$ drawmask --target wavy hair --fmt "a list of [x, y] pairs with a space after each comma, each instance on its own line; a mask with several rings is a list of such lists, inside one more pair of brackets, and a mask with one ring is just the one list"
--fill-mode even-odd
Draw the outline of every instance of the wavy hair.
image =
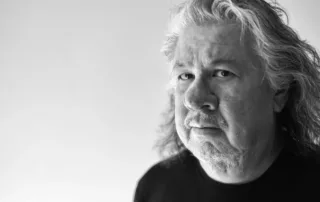
[[[167, 57], [169, 65], [172, 66], [173, 58], [179, 35], [183, 28], [189, 24], [194, 23], [199, 26], [209, 23], [238, 23], [241, 27], [241, 39], [246, 32], [253, 36], [254, 40], [253, 47], [259, 57], [261, 65], [265, 73], [265, 77], [273, 90], [278, 91], [286, 92], [288, 96], [288, 100], [283, 110], [277, 116], [277, 122], [288, 131], [288, 136], [299, 147], [299, 152], [304, 153], [307, 151], [317, 151], [319, 147], [320, 137], [320, 63], [319, 56], [315, 48], [300, 38], [296, 32], [288, 25], [288, 17], [286, 13], [275, 1], [269, 3], [263, 0], [188, 0], [174, 9], [169, 31], [162, 49], [163, 54]], [[186, 149], [179, 138], [175, 127], [174, 102], [173, 88], [168, 88], [169, 101], [168, 106], [163, 115], [163, 121], [160, 126], [160, 130], [163, 134], [157, 142], [156, 145], [161, 156], [166, 156], [181, 152]]]

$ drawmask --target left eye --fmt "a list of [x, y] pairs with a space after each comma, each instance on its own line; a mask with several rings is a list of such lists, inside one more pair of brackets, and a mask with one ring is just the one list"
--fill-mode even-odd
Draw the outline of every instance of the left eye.
[[180, 75], [179, 75], [178, 79], [181, 80], [185, 80], [183, 81], [188, 80], [193, 78], [193, 75], [189, 73], [184, 73]]
[[232, 75], [233, 74], [229, 71], [223, 70], [219, 70], [215, 72], [214, 75], [214, 76], [221, 77], [227, 77]]

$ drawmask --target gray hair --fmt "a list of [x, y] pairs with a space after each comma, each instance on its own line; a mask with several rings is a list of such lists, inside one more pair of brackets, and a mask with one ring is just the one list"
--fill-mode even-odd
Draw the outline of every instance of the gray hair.
[[[319, 56], [315, 48], [300, 38], [294, 30], [288, 26], [288, 22], [283, 21], [283, 16], [288, 20], [287, 14], [276, 2], [268, 3], [263, 0], [188, 0], [177, 7], [174, 11], [171, 26], [162, 49], [162, 51], [167, 58], [170, 65], [172, 65], [175, 49], [181, 30], [189, 24], [203, 25], [207, 23], [238, 23], [241, 27], [241, 39], [246, 31], [253, 36], [254, 40], [253, 47], [260, 60], [261, 66], [265, 73], [265, 77], [269, 83], [272, 89], [288, 93], [288, 100], [282, 112], [277, 115], [277, 122], [289, 132], [289, 136], [299, 148], [300, 152], [318, 150], [320, 139], [320, 63]], [[169, 87], [168, 92], [170, 99], [166, 110], [163, 115], [163, 122], [160, 126], [160, 131], [164, 134], [157, 142], [156, 146], [162, 156], [181, 152], [185, 148], [178, 136], [175, 126], [174, 103], [174, 99], [173, 90]]]

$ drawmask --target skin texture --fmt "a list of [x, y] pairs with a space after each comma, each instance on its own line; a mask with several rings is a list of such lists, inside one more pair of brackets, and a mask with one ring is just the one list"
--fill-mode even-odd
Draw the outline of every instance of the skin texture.
[[281, 148], [280, 138], [276, 131], [275, 113], [281, 111], [285, 101], [285, 96], [274, 92], [264, 78], [264, 74], [258, 60], [253, 51], [250, 36], [245, 36], [240, 42], [240, 28], [234, 24], [228, 24], [218, 25], [213, 24], [204, 26], [189, 25], [180, 34], [175, 52], [174, 65], [172, 72], [172, 78], [175, 91], [175, 122], [178, 134], [183, 143], [199, 160], [202, 167], [211, 178], [224, 183], [244, 183], [255, 179], [262, 175], [278, 155]]

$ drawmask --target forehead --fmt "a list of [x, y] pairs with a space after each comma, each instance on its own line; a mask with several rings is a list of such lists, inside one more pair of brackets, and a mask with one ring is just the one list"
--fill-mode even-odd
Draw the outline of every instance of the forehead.
[[219, 58], [225, 59], [242, 60], [247, 59], [249, 55], [249, 48], [251, 44], [249, 43], [248, 36], [244, 36], [242, 40], [240, 40], [241, 30], [239, 26], [235, 24], [227, 24], [219, 25], [214, 24], [210, 25], [200, 26], [194, 25], [190, 25], [184, 28], [180, 34], [180, 35], [175, 52], [175, 59], [180, 60], [186, 62], [194, 62], [194, 60], [207, 61], [213, 60]]

